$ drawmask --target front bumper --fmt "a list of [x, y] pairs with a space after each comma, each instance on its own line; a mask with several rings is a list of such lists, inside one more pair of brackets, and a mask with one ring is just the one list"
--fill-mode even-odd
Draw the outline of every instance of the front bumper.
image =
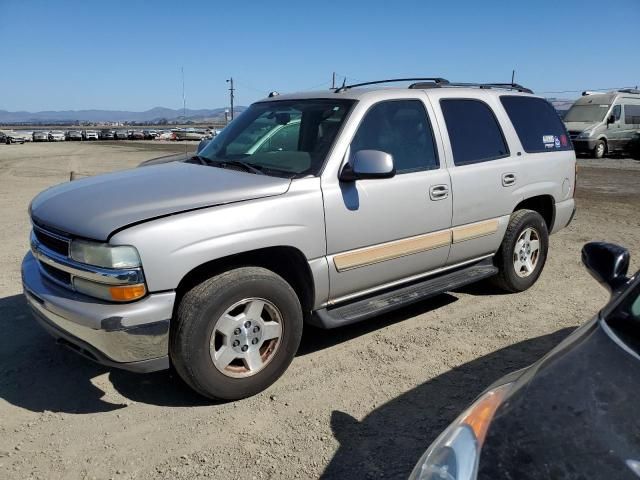
[[70, 347], [87, 357], [102, 364], [139, 372], [147, 372], [165, 369], [169, 366], [168, 353], [169, 325], [175, 298], [175, 292], [169, 292], [152, 294], [139, 301], [126, 304], [113, 304], [82, 295], [55, 284], [43, 277], [37, 261], [30, 251], [25, 257], [22, 264], [22, 280], [25, 297], [35, 316], [45, 329], [62, 343]]
[[589, 153], [593, 151], [598, 143], [598, 139], [594, 138], [588, 139], [576, 139], [578, 138], [572, 140], [573, 145], [576, 153]]

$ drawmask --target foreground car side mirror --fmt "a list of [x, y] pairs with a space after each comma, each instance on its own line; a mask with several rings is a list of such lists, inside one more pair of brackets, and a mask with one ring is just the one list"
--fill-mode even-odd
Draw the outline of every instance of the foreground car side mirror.
[[627, 274], [630, 261], [630, 255], [627, 249], [618, 245], [604, 242], [591, 242], [584, 245], [582, 252], [582, 261], [591, 275], [602, 285], [610, 291], [613, 292], [628, 281]]
[[349, 162], [343, 168], [340, 174], [339, 179], [346, 182], [362, 179], [373, 179], [390, 178], [394, 176], [396, 172], [392, 155], [383, 151], [373, 150], [360, 150], [350, 155]]
[[607, 119], [607, 125], [615, 123], [616, 120], [614, 115], [610, 115]]

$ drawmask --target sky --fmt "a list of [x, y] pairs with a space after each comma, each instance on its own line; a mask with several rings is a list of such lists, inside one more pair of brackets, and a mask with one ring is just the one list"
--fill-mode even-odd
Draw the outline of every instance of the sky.
[[437, 76], [460, 82], [509, 82], [514, 68], [517, 82], [549, 97], [573, 98], [586, 89], [603, 89], [640, 85], [640, 51], [638, 45], [640, 18], [640, 0], [563, 0], [543, 1], [442, 0], [292, 1], [141, 0], [77, 1], [0, 0], [0, 47], [0, 110], [24, 111], [95, 109], [143, 111], [156, 106], [183, 108], [181, 69], [184, 69], [186, 108], [212, 108], [228, 106], [227, 78], [234, 77], [237, 105], [247, 105], [273, 91], [285, 92], [329, 88], [333, 71], [348, 83], [406, 76]]

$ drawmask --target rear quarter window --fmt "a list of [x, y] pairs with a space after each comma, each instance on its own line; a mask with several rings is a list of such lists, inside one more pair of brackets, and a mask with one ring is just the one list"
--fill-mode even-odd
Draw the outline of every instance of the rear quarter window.
[[520, 96], [501, 96], [500, 99], [516, 131], [525, 152], [532, 153], [572, 150], [572, 146], [563, 123], [553, 106], [545, 100], [540, 98]]

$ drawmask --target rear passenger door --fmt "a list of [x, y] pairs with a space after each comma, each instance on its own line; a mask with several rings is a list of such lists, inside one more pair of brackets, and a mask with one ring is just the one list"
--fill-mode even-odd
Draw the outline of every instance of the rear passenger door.
[[571, 194], [569, 177], [573, 178], [574, 155], [563, 125], [553, 107], [543, 99], [529, 96], [507, 94], [498, 96], [492, 92], [488, 94], [469, 94], [467, 98], [454, 98], [452, 94], [440, 94], [439, 103], [450, 146], [450, 171], [454, 201], [452, 224], [452, 245], [447, 264], [451, 265], [494, 253], [499, 247], [514, 208], [524, 199], [544, 195], [558, 199]]

